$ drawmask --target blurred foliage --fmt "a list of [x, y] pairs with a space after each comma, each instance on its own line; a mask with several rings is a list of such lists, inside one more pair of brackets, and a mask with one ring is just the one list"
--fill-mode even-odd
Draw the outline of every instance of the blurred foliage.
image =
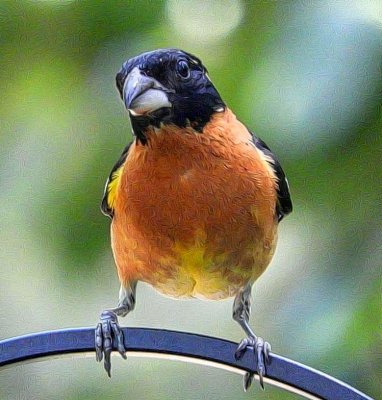
[[[210, 75], [229, 107], [279, 155], [291, 185], [295, 212], [282, 223], [279, 248], [272, 265], [255, 287], [252, 325], [273, 344], [274, 351], [323, 370], [376, 397], [381, 397], [381, 238], [382, 124], [381, 113], [382, 7], [379, 0], [295, 1], [186, 0], [96, 1], [45, 0], [23, 1], [0, 1], [0, 46], [2, 65], [0, 69], [0, 199], [2, 206], [0, 292], [0, 338], [39, 330], [96, 323], [98, 312], [116, 302], [118, 287], [109, 245], [108, 220], [100, 214], [99, 205], [106, 177], [131, 135], [127, 117], [114, 86], [114, 77], [123, 61], [140, 52], [161, 47], [178, 47], [198, 55], [208, 67]], [[161, 361], [128, 359], [128, 367], [116, 358], [112, 382], [92, 360], [75, 360], [26, 365], [0, 374], [0, 398], [61, 398], [74, 399], [130, 397], [157, 398], [246, 398], [291, 399], [296, 397], [271, 387], [263, 395], [256, 386], [251, 394], [243, 395], [239, 378], [225, 372]], [[240, 332], [230, 320], [230, 302], [206, 303], [197, 301], [177, 302], [163, 298], [141, 284], [137, 309], [125, 323], [193, 331], [240, 340]]]

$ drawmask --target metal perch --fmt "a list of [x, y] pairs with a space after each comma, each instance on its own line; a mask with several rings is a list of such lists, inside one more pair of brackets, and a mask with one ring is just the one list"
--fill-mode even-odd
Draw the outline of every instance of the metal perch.
[[[199, 335], [166, 330], [139, 328], [123, 328], [126, 349], [128, 353], [140, 356], [157, 357], [186, 361], [225, 369], [236, 373], [243, 374], [248, 371], [256, 373], [255, 359], [247, 352], [240, 361], [235, 360], [234, 355], [237, 347], [237, 343], [225, 340]], [[71, 354], [80, 354], [95, 352], [94, 328], [80, 328], [42, 332], [8, 339], [0, 341], [0, 369], [10, 365], [30, 360], [53, 357], [57, 359], [60, 355]], [[271, 354], [271, 363], [267, 366], [265, 382], [311, 399], [338, 400], [372, 400], [369, 396], [328, 375], [296, 362], [275, 354]]]

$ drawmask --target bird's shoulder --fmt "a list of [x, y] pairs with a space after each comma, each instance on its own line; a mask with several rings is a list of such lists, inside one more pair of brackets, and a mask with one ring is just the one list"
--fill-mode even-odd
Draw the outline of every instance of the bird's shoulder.
[[292, 212], [293, 207], [290, 193], [289, 184], [287, 178], [283, 169], [277, 157], [271, 150], [266, 143], [249, 130], [252, 137], [252, 141], [255, 147], [265, 155], [267, 160], [274, 171], [277, 178], [278, 185], [277, 190], [277, 205], [276, 209], [279, 222], [287, 215]]
[[101, 210], [103, 214], [113, 219], [114, 211], [114, 205], [116, 197], [117, 190], [118, 184], [122, 174], [123, 167], [130, 149], [133, 142], [130, 142], [124, 149], [121, 155], [118, 160], [113, 167], [106, 181], [103, 195], [101, 205]]

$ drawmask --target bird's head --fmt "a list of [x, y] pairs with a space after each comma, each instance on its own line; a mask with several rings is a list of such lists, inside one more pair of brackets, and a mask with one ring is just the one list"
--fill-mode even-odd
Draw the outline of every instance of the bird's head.
[[142, 143], [146, 143], [145, 130], [150, 126], [159, 127], [162, 123], [176, 125], [180, 127], [190, 126], [197, 130], [201, 131], [213, 113], [224, 111], [225, 105], [209, 78], [206, 69], [199, 59], [188, 53], [177, 49], [161, 49], [150, 52], [144, 53], [125, 62], [116, 77], [117, 87], [129, 113], [135, 135]]

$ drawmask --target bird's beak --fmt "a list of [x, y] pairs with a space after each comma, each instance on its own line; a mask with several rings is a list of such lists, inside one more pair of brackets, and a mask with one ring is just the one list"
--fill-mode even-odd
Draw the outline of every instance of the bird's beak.
[[123, 99], [126, 107], [131, 115], [138, 116], [149, 114], [161, 108], [168, 108], [172, 106], [167, 95], [168, 90], [156, 80], [154, 78], [143, 75], [137, 66], [128, 75], [124, 84], [123, 93]]

